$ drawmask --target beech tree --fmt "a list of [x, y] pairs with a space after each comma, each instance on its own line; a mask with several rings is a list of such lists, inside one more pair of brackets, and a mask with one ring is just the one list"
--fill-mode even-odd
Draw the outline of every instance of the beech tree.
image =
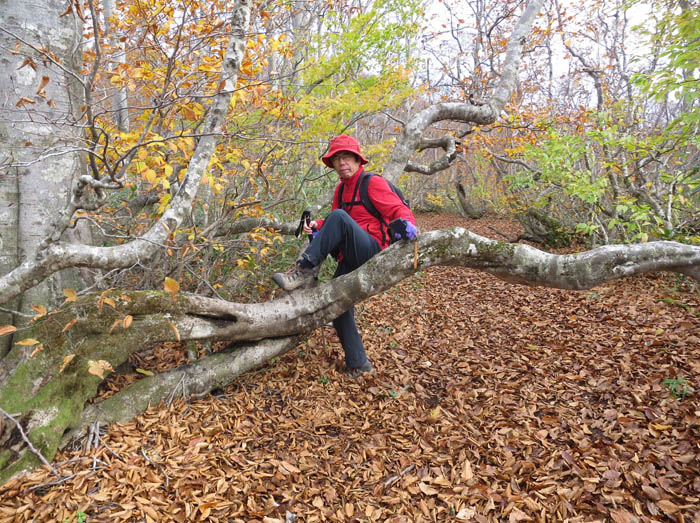
[[[12, 341], [12, 349], [0, 362], [0, 443], [0, 481], [51, 460], [58, 447], [101, 424], [129, 419], [149, 406], [179, 396], [199, 396], [230, 383], [235, 377], [295, 347], [303, 337], [358, 302], [383, 291], [420, 270], [435, 265], [459, 265], [484, 270], [515, 283], [584, 290], [607, 280], [655, 270], [678, 271], [700, 280], [700, 248], [671, 241], [609, 246], [574, 255], [553, 255], [525, 245], [497, 242], [457, 228], [420, 234], [415, 242], [393, 245], [353, 273], [311, 289], [298, 291], [264, 303], [243, 303], [182, 291], [176, 279], [165, 278], [164, 290], [115, 288], [79, 294], [71, 288], [62, 288], [65, 304], [50, 313], [47, 304], [31, 302], [36, 315], [28, 326], [17, 322], [0, 327], [0, 333]], [[0, 303], [8, 305], [62, 269], [83, 268], [105, 271], [153, 263], [170, 255], [175, 233], [188, 220], [203, 179], [214, 193], [218, 182], [211, 179], [221, 144], [228, 135], [227, 115], [240, 92], [236, 88], [241, 72], [253, 66], [246, 52], [253, 3], [248, 0], [236, 0], [227, 14], [225, 35], [211, 36], [219, 46], [191, 56], [208, 64], [200, 78], [176, 78], [175, 72], [150, 94], [158, 95], [151, 118], [161, 131], [145, 128], [138, 137], [122, 134], [127, 146], [106, 143], [107, 132], [96, 110], [123, 112], [123, 103], [106, 108], [93, 99], [78, 107], [76, 121], [82, 121], [86, 135], [75, 136], [72, 152], [87, 162], [59, 166], [72, 181], [70, 197], [33, 253], [8, 250], [0, 280]], [[509, 40], [496, 85], [483, 100], [438, 103], [420, 110], [406, 121], [383, 171], [393, 181], [405, 172], [437, 173], [455, 162], [455, 136], [426, 139], [426, 131], [439, 122], [460, 122], [487, 127], [497, 121], [514, 91], [520, 60], [542, 1], [534, 0], [522, 9]], [[111, 190], [123, 190], [129, 171], [125, 167], [134, 156], [143, 163], [136, 169], [162, 187], [170, 176], [172, 187], [154, 200], [161, 214], [146, 230], [137, 231], [106, 246], [68, 240], [67, 231]], [[102, 402], [91, 403], [104, 376], [146, 347], [161, 342], [226, 341], [228, 348], [193, 361], [189, 365], [140, 380]], [[19, 54], [6, 53], [4, 59], [20, 65], [28, 54], [53, 65], [75, 80], [83, 97], [93, 93], [89, 68], [71, 67], [50, 48], [29, 42], [33, 35], [19, 34], [19, 28], [4, 27], [4, 50], [20, 48]], [[155, 150], [140, 157], [140, 151], [152, 143], [173, 145], [179, 156], [188, 155], [184, 175], [156, 162], [165, 158]], [[289, 233], [292, 226], [261, 216], [247, 216], [232, 220], [227, 234], [241, 233], [260, 225]], [[70, 13], [54, 11], [53, 18], [93, 21], [92, 57], [96, 60], [101, 51], [96, 10], [86, 17], [73, 2]], [[163, 116], [179, 109], [189, 113], [191, 126], [173, 135]], [[141, 37], [154, 45], [142, 58], [150, 61], [157, 51], [161, 28], [151, 23]], [[438, 159], [426, 166], [415, 160], [414, 152], [428, 149], [441, 151]], [[5, 127], [16, 145], [29, 132], [17, 125]], [[23, 161], [49, 169], [44, 160], [54, 158], [45, 145], [41, 156]], [[118, 66], [113, 72], [114, 93], [124, 93]], [[197, 99], [196, 107], [186, 105], [178, 89], [188, 90], [187, 98]], [[192, 9], [226, 9], [210, 1], [204, 6], [189, 4]], [[176, 30], [184, 32], [186, 16], [174, 16], [182, 24]], [[94, 222], [95, 229], [107, 234], [105, 223]], [[16, 104], [18, 93], [6, 93], [5, 98]], [[220, 71], [213, 76], [210, 63], [220, 63]], [[160, 50], [167, 56], [173, 49], [164, 45]], [[20, 165], [14, 158], [9, 162], [16, 171]], [[157, 176], [156, 167], [169, 177]], [[221, 60], [205, 60], [218, 54]]]

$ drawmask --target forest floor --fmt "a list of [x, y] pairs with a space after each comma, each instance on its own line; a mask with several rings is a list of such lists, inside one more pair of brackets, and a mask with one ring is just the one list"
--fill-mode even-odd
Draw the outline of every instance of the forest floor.
[[[109, 426], [98, 449], [77, 448], [55, 457], [59, 478], [42, 469], [0, 486], [0, 521], [285, 521], [295, 515], [299, 521], [615, 521], [700, 521], [700, 296], [697, 286], [674, 275], [652, 274], [611, 282], [590, 290], [577, 292], [511, 285], [482, 272], [464, 268], [439, 267], [426, 270], [358, 306], [358, 322], [376, 373], [354, 381], [342, 375], [342, 351], [331, 327], [317, 330], [304, 345], [206, 398], [174, 401], [170, 406], [155, 406], [131, 422]], [[422, 230], [460, 225], [485, 236], [497, 237], [489, 226], [516, 236], [512, 223], [492, 218], [473, 221], [454, 216], [420, 216]], [[159, 347], [137, 362], [141, 368], [154, 370], [183, 351]]]

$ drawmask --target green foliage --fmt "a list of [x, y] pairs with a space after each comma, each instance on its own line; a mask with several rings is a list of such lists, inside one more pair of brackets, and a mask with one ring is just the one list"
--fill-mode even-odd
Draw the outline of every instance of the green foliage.
[[688, 396], [692, 394], [694, 390], [693, 387], [688, 384], [688, 379], [683, 377], [678, 377], [676, 378], [670, 378], [664, 379], [662, 384], [667, 388], [674, 398], [678, 399], [682, 401]]
[[641, 168], [651, 156], [659, 157], [659, 150], [669, 142], [665, 137], [656, 135], [636, 136], [619, 127], [614, 114], [599, 114], [596, 119], [597, 127], [576, 135], [550, 127], [545, 141], [524, 146], [524, 158], [540, 172], [522, 171], [506, 178], [509, 190], [518, 193], [525, 204], [535, 209], [548, 209], [556, 219], [577, 233], [592, 238], [605, 238], [611, 241], [644, 242], [654, 238], [670, 239], [692, 243], [700, 242], [700, 237], [693, 228], [697, 223], [698, 213], [697, 197], [698, 179], [684, 169], [691, 152], [684, 148], [663, 151], [665, 168]]
[[[80, 510], [77, 510], [75, 514], [75, 519], [76, 523], [85, 523], [87, 520], [87, 514], [86, 514]], [[73, 520], [71, 518], [66, 518], [63, 523], [68, 523]]]
[[655, 27], [644, 31], [651, 45], [659, 50], [660, 66], [653, 71], [635, 76], [634, 81], [644, 94], [652, 97], [659, 102], [665, 102], [670, 99], [682, 104], [685, 110], [671, 122], [670, 128], [677, 128], [680, 133], [696, 133], [700, 118], [700, 107], [695, 103], [700, 97], [700, 78], [696, 73], [700, 58], [700, 11], [690, 3], [685, 7], [669, 8], [666, 2], [660, 5], [656, 2], [660, 16]]

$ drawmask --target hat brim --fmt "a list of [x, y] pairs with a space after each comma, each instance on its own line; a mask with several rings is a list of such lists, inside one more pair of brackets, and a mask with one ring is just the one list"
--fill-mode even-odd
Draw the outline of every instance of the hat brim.
[[349, 152], [357, 156], [360, 160], [360, 165], [364, 165], [368, 163], [368, 161], [363, 155], [352, 149], [346, 148], [340, 148], [332, 151], [322, 157], [322, 160], [325, 165], [330, 168], [333, 168], [332, 161], [332, 157], [341, 152]]

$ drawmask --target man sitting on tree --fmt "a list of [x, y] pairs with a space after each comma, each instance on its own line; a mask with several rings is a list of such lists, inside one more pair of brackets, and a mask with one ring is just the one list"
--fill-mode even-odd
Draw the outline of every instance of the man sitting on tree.
[[[414, 239], [417, 233], [415, 217], [401, 196], [385, 178], [365, 172], [363, 166], [369, 162], [361, 153], [358, 141], [349, 135], [339, 135], [330, 142], [329, 150], [322, 158], [324, 164], [338, 173], [341, 182], [335, 188], [331, 212], [325, 220], [314, 220], [303, 226], [304, 233], [313, 235], [312, 241], [291, 269], [284, 273], [273, 274], [273, 280], [283, 289], [289, 291], [311, 284], [318, 274], [319, 267], [330, 253], [339, 261], [334, 278], [352, 272], [396, 239]], [[354, 307], [332, 321], [345, 353], [346, 369], [349, 376], [355, 378], [366, 372], [371, 372], [373, 367], [367, 356], [354, 319]]]

